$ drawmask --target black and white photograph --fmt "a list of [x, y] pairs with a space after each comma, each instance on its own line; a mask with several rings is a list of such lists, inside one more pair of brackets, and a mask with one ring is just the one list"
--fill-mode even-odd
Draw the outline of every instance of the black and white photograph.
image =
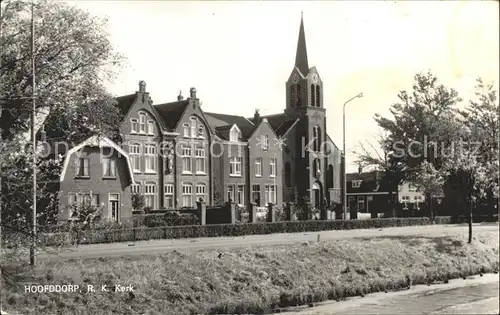
[[302, 315], [361, 314], [499, 314], [499, 194], [500, 109], [498, 95], [500, 76], [500, 2], [491, 0], [436, 1], [331, 1], [0, 0], [0, 315], [112, 315], [279, 314]]

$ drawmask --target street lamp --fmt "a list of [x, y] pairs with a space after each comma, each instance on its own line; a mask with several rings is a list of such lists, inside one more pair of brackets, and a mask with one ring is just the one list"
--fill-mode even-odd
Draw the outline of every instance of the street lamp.
[[344, 210], [343, 216], [344, 220], [347, 219], [347, 183], [346, 175], [347, 173], [346, 168], [347, 164], [346, 153], [346, 145], [345, 138], [346, 140], [345, 131], [345, 109], [347, 104], [356, 98], [362, 98], [364, 93], [360, 93], [345, 102], [343, 106], [343, 154], [344, 158], [343, 177], [343, 200], [344, 202], [343, 206]]

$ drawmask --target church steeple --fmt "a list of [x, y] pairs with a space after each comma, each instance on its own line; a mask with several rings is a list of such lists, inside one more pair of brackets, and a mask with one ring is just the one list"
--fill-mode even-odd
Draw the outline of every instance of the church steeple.
[[302, 74], [302, 75], [306, 76], [307, 75], [309, 71], [309, 67], [308, 63], [306, 43], [303, 19], [303, 15], [301, 12], [301, 21], [300, 25], [298, 41], [296, 55], [295, 66], [299, 69]]

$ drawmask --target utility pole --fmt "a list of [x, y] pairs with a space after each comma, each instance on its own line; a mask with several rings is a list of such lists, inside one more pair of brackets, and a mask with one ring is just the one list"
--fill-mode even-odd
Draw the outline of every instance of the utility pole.
[[[3, 175], [0, 169], [0, 315], [3, 314], [2, 305], [2, 295], [1, 295], [3, 288], [3, 278], [1, 261], [2, 257], [2, 206], [3, 208], [2, 201], [3, 196], [2, 194], [3, 190], [2, 189], [2, 177]], [[3, 49], [3, 29], [2, 0], [0, 0], [0, 52], [4, 50]], [[0, 73], [0, 119], [3, 111], [2, 106], [2, 92], [1, 94], [2, 86], [2, 74]], [[0, 124], [0, 144], [4, 143], [3, 142], [3, 129]], [[2, 57], [1, 52], [0, 55], [0, 71], [2, 67]]]
[[37, 175], [36, 173], [37, 169], [36, 164], [37, 160], [36, 151], [36, 132], [35, 128], [36, 108], [36, 102], [35, 97], [36, 93], [35, 74], [35, 34], [34, 11], [34, 0], [31, 0], [31, 48], [32, 70], [32, 113], [31, 130], [33, 157], [32, 165], [33, 169], [33, 205], [32, 240], [30, 250], [30, 265], [34, 266], [36, 262], [35, 255], [36, 244], [37, 220], [37, 211], [36, 207], [37, 197]]

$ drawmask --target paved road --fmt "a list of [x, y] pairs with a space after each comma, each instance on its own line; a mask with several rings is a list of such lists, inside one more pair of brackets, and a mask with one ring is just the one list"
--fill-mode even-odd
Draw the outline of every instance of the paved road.
[[[352, 230], [281, 234], [259, 235], [236, 237], [203, 238], [191, 239], [165, 240], [146, 241], [131, 243], [120, 243], [85, 245], [66, 249], [57, 253], [45, 252], [40, 252], [38, 257], [42, 259], [52, 258], [56, 259], [85, 257], [89, 258], [104, 257], [113, 257], [131, 255], [143, 255], [163, 253], [175, 250], [210, 249], [221, 249], [239, 247], [251, 246], [287, 244], [292, 243], [317, 240], [318, 236], [323, 240], [346, 239], [350, 238], [413, 235], [434, 236], [448, 235], [456, 232], [460, 230], [467, 231], [467, 225], [435, 225], [431, 226], [422, 226], [379, 229]], [[498, 223], [491, 223], [489, 224], [475, 224], [474, 231], [498, 231]]]
[[476, 314], [499, 314], [499, 279], [498, 274], [489, 274], [482, 277], [477, 276], [466, 280], [452, 280], [447, 284], [427, 286], [415, 286], [409, 290], [392, 293], [377, 293], [361, 298], [355, 298], [341, 302], [326, 302], [311, 308], [298, 308], [286, 310], [280, 314], [295, 315], [315, 315], [338, 314], [346, 315], [363, 314]]

